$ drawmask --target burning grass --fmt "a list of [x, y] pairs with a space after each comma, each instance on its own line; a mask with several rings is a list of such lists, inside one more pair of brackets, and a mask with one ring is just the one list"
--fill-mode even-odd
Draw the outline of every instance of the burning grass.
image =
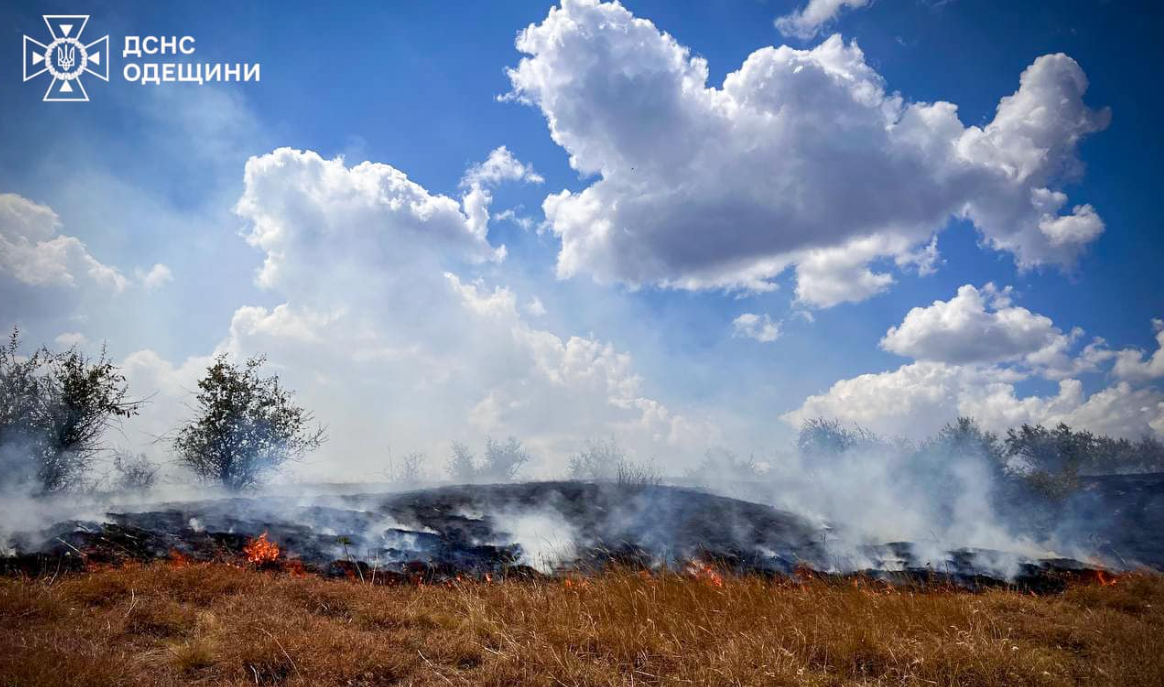
[[270, 541], [265, 530], [260, 536], [251, 540], [243, 547], [243, 551], [249, 561], [254, 564], [261, 566], [268, 565], [272, 565], [278, 560], [280, 553], [280, 549], [278, 545]]
[[1164, 685], [1164, 577], [1139, 574], [1073, 586], [1063, 593], [1039, 596], [1003, 590], [978, 593], [894, 589], [873, 581], [783, 581], [721, 575], [707, 565], [677, 574], [609, 573], [587, 577], [410, 585], [376, 585], [261, 570], [258, 566], [174, 561], [104, 569], [50, 579], [0, 578], [0, 685], [161, 685], [194, 683], [252, 685], [496, 685], [729, 684], [752, 685]]

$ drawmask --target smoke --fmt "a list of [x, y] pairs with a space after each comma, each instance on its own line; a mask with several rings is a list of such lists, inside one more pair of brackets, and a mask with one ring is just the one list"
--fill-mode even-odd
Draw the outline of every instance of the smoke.
[[932, 541], [945, 548], [962, 546], [1011, 549], [1018, 545], [1006, 526], [997, 519], [992, 503], [994, 485], [991, 472], [976, 459], [953, 453], [928, 454], [922, 464], [909, 452], [881, 446], [849, 449], [838, 455], [825, 457], [786, 452], [772, 461], [767, 483], [769, 504], [801, 514], [817, 522], [843, 530], [847, 536], [861, 543], [901, 541]]
[[516, 511], [497, 513], [494, 517], [506, 531], [497, 543], [501, 545], [515, 544], [520, 547], [520, 562], [544, 573], [550, 573], [576, 560], [579, 553], [579, 534], [574, 526], [558, 510], [547, 509], [530, 512]]
[[[727, 452], [711, 452], [686, 481], [713, 492], [762, 503], [803, 516], [822, 531], [831, 570], [893, 569], [895, 555], [882, 547], [890, 543], [907, 543], [911, 560], [937, 570], [966, 564], [992, 575], [1011, 579], [1025, 560], [1068, 557], [1126, 568], [1133, 559], [1111, 542], [1124, 537], [1121, 546], [1159, 557], [1159, 552], [1140, 544], [1147, 527], [1127, 520], [1160, 497], [1153, 491], [1134, 498], [1125, 492], [1098, 494], [1104, 478], [1086, 487], [1075, 478], [1074, 491], [1061, 498], [1034, 489], [1025, 474], [1009, 465], [1003, 442], [963, 419], [924, 442], [887, 441], [858, 428], [847, 429], [834, 422], [817, 421], [806, 424], [796, 449], [775, 453], [762, 463]], [[1137, 499], [1144, 499], [1117, 517], [1114, 504], [1130, 504]]]
[[[1142, 483], [1092, 481], [1063, 500], [1032, 499], [1021, 476], [1008, 472], [1002, 442], [965, 421], [920, 444], [883, 440], [867, 432], [821, 421], [806, 427], [796, 448], [758, 460], [721, 450], [712, 452], [684, 477], [671, 477], [672, 486], [620, 482], [615, 469], [626, 456], [615, 442], [590, 442], [574, 462], [579, 481], [456, 485], [283, 483], [240, 495], [210, 486], [165, 482], [135, 491], [97, 491], [61, 496], [39, 496], [29, 489], [9, 489], [0, 503], [0, 553], [7, 556], [51, 549], [77, 531], [98, 531], [111, 523], [139, 528], [168, 543], [152, 551], [224, 535], [254, 537], [265, 531], [291, 555], [318, 564], [362, 561], [383, 570], [404, 570], [412, 563], [483, 572], [514, 562], [547, 574], [574, 566], [585, 568], [613, 561], [676, 569], [695, 559], [731, 560], [741, 569], [789, 574], [801, 566], [831, 572], [927, 570], [959, 575], [1015, 579], [1039, 561], [1064, 557], [1123, 568], [1145, 561], [1159, 565], [1164, 550], [1143, 533], [1152, 531], [1151, 506], [1164, 498], [1164, 480], [1147, 474]], [[1141, 489], [1140, 506], [1124, 508], [1117, 521], [1112, 503], [1132, 503], [1128, 489]], [[14, 457], [15, 443], [4, 448]]]

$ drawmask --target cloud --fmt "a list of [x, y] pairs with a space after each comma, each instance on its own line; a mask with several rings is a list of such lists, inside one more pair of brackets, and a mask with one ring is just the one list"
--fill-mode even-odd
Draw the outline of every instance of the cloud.
[[834, 35], [809, 51], [785, 47], [757, 49], [719, 88], [709, 87], [707, 62], [619, 4], [568, 0], [518, 35], [515, 47], [526, 56], [508, 73], [513, 89], [506, 98], [538, 107], [574, 170], [598, 177], [583, 190], [552, 193], [542, 202], [548, 226], [562, 241], [556, 268], [561, 278], [587, 273], [598, 281], [688, 289], [772, 290], [774, 276], [795, 267], [798, 298], [807, 305], [826, 306], [867, 298], [891, 286], [894, 275], [869, 266], [884, 257], [923, 273], [934, 268], [923, 247], [955, 217], [972, 220], [988, 246], [1012, 253], [1020, 267], [1055, 264], [1069, 269], [1103, 229], [1103, 222], [1090, 205], [1071, 205], [1057, 186], [1083, 173], [1076, 151], [1080, 139], [1107, 126], [1110, 115], [1083, 104], [1088, 79], [1075, 61], [1063, 54], [1041, 56], [1021, 74], [1018, 91], [1000, 101], [994, 120], [983, 127], [963, 125], [954, 104], [913, 102], [890, 90], [857, 45]]
[[506, 146], [500, 146], [492, 151], [484, 162], [472, 165], [466, 172], [462, 180], [462, 186], [470, 187], [474, 185], [495, 185], [504, 181], [524, 181], [537, 184], [543, 183], [544, 180], [531, 166], [521, 162], [515, 158]]
[[537, 296], [532, 296], [523, 309], [526, 313], [532, 317], [541, 317], [545, 315], [547, 311], [542, 302]]
[[1031, 312], [1025, 308], [1009, 305], [1008, 291], [1000, 291], [989, 283], [981, 291], [970, 284], [959, 288], [956, 296], [948, 301], [935, 301], [930, 306], [912, 308], [899, 326], [890, 328], [880, 344], [883, 349], [909, 358], [955, 363], [996, 362], [1015, 359], [1042, 351], [1064, 336], [1049, 318]]
[[139, 269], [135, 271], [135, 275], [142, 286], [148, 291], [152, 291], [157, 289], [172, 281], [173, 277], [172, 272], [168, 266], [157, 262], [151, 269], [147, 271]]
[[136, 450], [157, 454], [167, 462], [172, 460], [165, 437], [170, 436], [173, 430], [190, 417], [192, 396], [197, 390], [197, 382], [212, 362], [213, 355], [191, 356], [179, 364], [172, 364], [155, 351], [146, 349], [129, 354], [118, 364], [134, 397], [148, 399], [139, 415], [125, 421], [123, 427], [110, 440], [116, 443], [127, 443]]
[[490, 216], [489, 207], [492, 201], [491, 187], [506, 181], [523, 181], [529, 183], [540, 184], [544, 179], [534, 171], [532, 167], [517, 160], [504, 145], [492, 151], [484, 162], [471, 166], [462, 178], [461, 186], [466, 192], [462, 200], [465, 211], [468, 216], [469, 230], [484, 237]]
[[[235, 211], [250, 222], [246, 241], [266, 254], [257, 280], [260, 286], [310, 298], [318, 278], [318, 266], [347, 262], [354, 268], [349, 275], [336, 275], [355, 291], [363, 276], [360, 268], [376, 267], [388, 270], [403, 267], [417, 260], [432, 262], [443, 255], [473, 262], [503, 259], [505, 247], [493, 248], [487, 240], [488, 197], [477, 196], [464, 207], [455, 199], [442, 195], [433, 195], [391, 165], [367, 162], [348, 168], [341, 158], [326, 160], [315, 152], [281, 148], [269, 154], [252, 158], [246, 163], [244, 192]], [[474, 213], [484, 209], [484, 220]]]
[[558, 433], [573, 432], [575, 441], [605, 432], [640, 438], [670, 448], [707, 444], [709, 430], [671, 412], [666, 406], [641, 394], [642, 380], [633, 370], [631, 356], [593, 338], [574, 336], [564, 339], [546, 331], [532, 328], [518, 316], [515, 295], [504, 287], [485, 292], [476, 284], [466, 284], [454, 274], [444, 275], [474, 319], [468, 323], [478, 333], [496, 332], [498, 340], [510, 339], [514, 346], [504, 354], [515, 355], [517, 362], [503, 379], [499, 377], [470, 413], [470, 421], [489, 434], [520, 429], [528, 435], [556, 428]]
[[[838, 418], [889, 434], [919, 438], [930, 434], [959, 415], [972, 416], [988, 428], [1000, 431], [1025, 423], [1046, 425], [1060, 422], [1106, 434], [1134, 438], [1146, 433], [1164, 431], [1164, 393], [1152, 388], [1136, 388], [1124, 380], [1087, 396], [1077, 376], [1097, 371], [1116, 358], [1115, 374], [1124, 379], [1148, 379], [1149, 375], [1135, 373], [1151, 364], [1142, 361], [1142, 352], [1126, 350], [1117, 354], [1097, 337], [1076, 353], [1072, 351], [1085, 333], [1077, 327], [1065, 333], [1048, 318], [1012, 304], [1010, 288], [1000, 289], [989, 283], [980, 289], [964, 284], [952, 299], [910, 309], [900, 325], [889, 328], [880, 344], [883, 349], [916, 360], [894, 370], [839, 380], [823, 393], [810, 396], [798, 408], [781, 416], [791, 426], [815, 417]], [[1035, 375], [1058, 381], [1057, 394], [1020, 396], [1016, 385]]]
[[525, 231], [529, 231], [535, 228], [536, 224], [535, 220], [529, 216], [517, 214], [517, 210], [512, 208], [493, 214], [493, 220], [498, 222], [503, 221], [510, 221]]
[[733, 338], [750, 338], [760, 342], [769, 343], [778, 339], [782, 333], [780, 328], [781, 322], [772, 320], [768, 314], [744, 313], [733, 320]]
[[1142, 350], [1130, 349], [1124, 349], [1117, 354], [1114, 372], [1118, 378], [1133, 381], [1143, 381], [1164, 377], [1164, 319], [1153, 319], [1152, 323], [1155, 333], [1157, 348], [1149, 358], [1145, 358], [1145, 354]]
[[792, 36], [806, 40], [815, 37], [822, 27], [836, 19], [844, 8], [857, 9], [865, 7], [871, 4], [872, 0], [809, 0], [808, 4], [801, 8], [779, 18], [774, 22], [777, 28], [784, 36]]
[[[495, 265], [505, 252], [490, 242], [474, 208], [488, 210], [489, 198], [473, 194], [503, 181], [532, 181], [533, 171], [501, 147], [466, 172], [461, 201], [426, 190], [389, 165], [366, 162], [349, 168], [341, 159], [326, 160], [314, 152], [283, 148], [251, 159], [246, 165], [245, 188], [235, 210], [246, 223], [244, 238], [264, 255], [256, 281], [278, 304], [237, 307], [227, 333], [215, 350], [239, 358], [266, 352], [270, 366], [329, 429], [330, 440], [306, 470], [322, 479], [357, 478], [379, 471], [388, 448], [426, 451], [436, 474], [453, 439], [477, 442], [485, 436], [518, 435], [538, 458], [529, 475], [561, 475], [567, 455], [588, 438], [614, 436], [638, 455], [682, 456], [713, 439], [713, 430], [700, 420], [684, 417], [648, 394], [629, 354], [593, 336], [558, 335], [530, 324], [544, 309], [536, 294], [524, 294], [471, 276], [478, 265]], [[175, 366], [146, 350], [132, 360], [134, 374], [163, 386], [152, 404], [162, 416], [177, 418], [188, 395], [189, 371], [203, 365], [205, 357]]]
[[888, 289], [895, 281], [893, 276], [885, 272], [878, 273], [870, 269], [869, 263], [887, 250], [886, 237], [875, 236], [853, 240], [841, 246], [807, 251], [797, 266], [796, 296], [800, 304], [827, 308], [845, 302], [861, 301]]
[[1068, 379], [1059, 382], [1058, 394], [1047, 396], [1020, 396], [1014, 386], [1023, 376], [1012, 370], [988, 365], [953, 365], [941, 362], [914, 362], [888, 372], [869, 374], [838, 381], [824, 393], [808, 397], [800, 407], [781, 416], [784, 421], [794, 426], [814, 417], [839, 418], [889, 435], [919, 438], [932, 434], [944, 424], [961, 415], [974, 417], [986, 428], [999, 432], [1023, 423], [1052, 425], [1059, 422], [1109, 435], [1136, 438], [1151, 431], [1164, 435], [1164, 394], [1154, 389], [1136, 389], [1122, 382], [1087, 396], [1078, 380]]
[[117, 269], [103, 264], [89, 253], [84, 243], [74, 237], [57, 233], [60, 227], [60, 220], [50, 207], [37, 204], [16, 194], [0, 194], [0, 274], [7, 274], [24, 285], [75, 288], [82, 282], [118, 293], [125, 289], [129, 282]]
[[54, 342], [58, 345], [65, 348], [81, 347], [87, 344], [88, 340], [83, 334], [76, 332], [65, 332], [55, 337]]

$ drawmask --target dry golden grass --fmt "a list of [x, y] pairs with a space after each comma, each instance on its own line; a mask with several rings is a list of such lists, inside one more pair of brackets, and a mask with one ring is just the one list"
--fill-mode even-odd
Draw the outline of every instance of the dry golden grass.
[[812, 582], [802, 585], [751, 578], [726, 579], [722, 587], [686, 577], [611, 573], [567, 584], [559, 580], [424, 586], [379, 586], [263, 572], [218, 564], [179, 566], [160, 564], [91, 572], [54, 581], [0, 579], [0, 685], [450, 685], [1013, 685], [1164, 685], [1164, 578], [1128, 575], [1113, 587], [1079, 586], [1057, 595], [1040, 596], [1004, 591], [981, 593], [888, 591], [878, 586]]

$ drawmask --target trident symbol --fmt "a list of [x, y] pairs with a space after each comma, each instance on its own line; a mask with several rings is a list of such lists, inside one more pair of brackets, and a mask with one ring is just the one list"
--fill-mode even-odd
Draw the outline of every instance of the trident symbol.
[[66, 71], [71, 70], [75, 63], [75, 47], [71, 45], [59, 46], [57, 49], [57, 63], [59, 67]]

